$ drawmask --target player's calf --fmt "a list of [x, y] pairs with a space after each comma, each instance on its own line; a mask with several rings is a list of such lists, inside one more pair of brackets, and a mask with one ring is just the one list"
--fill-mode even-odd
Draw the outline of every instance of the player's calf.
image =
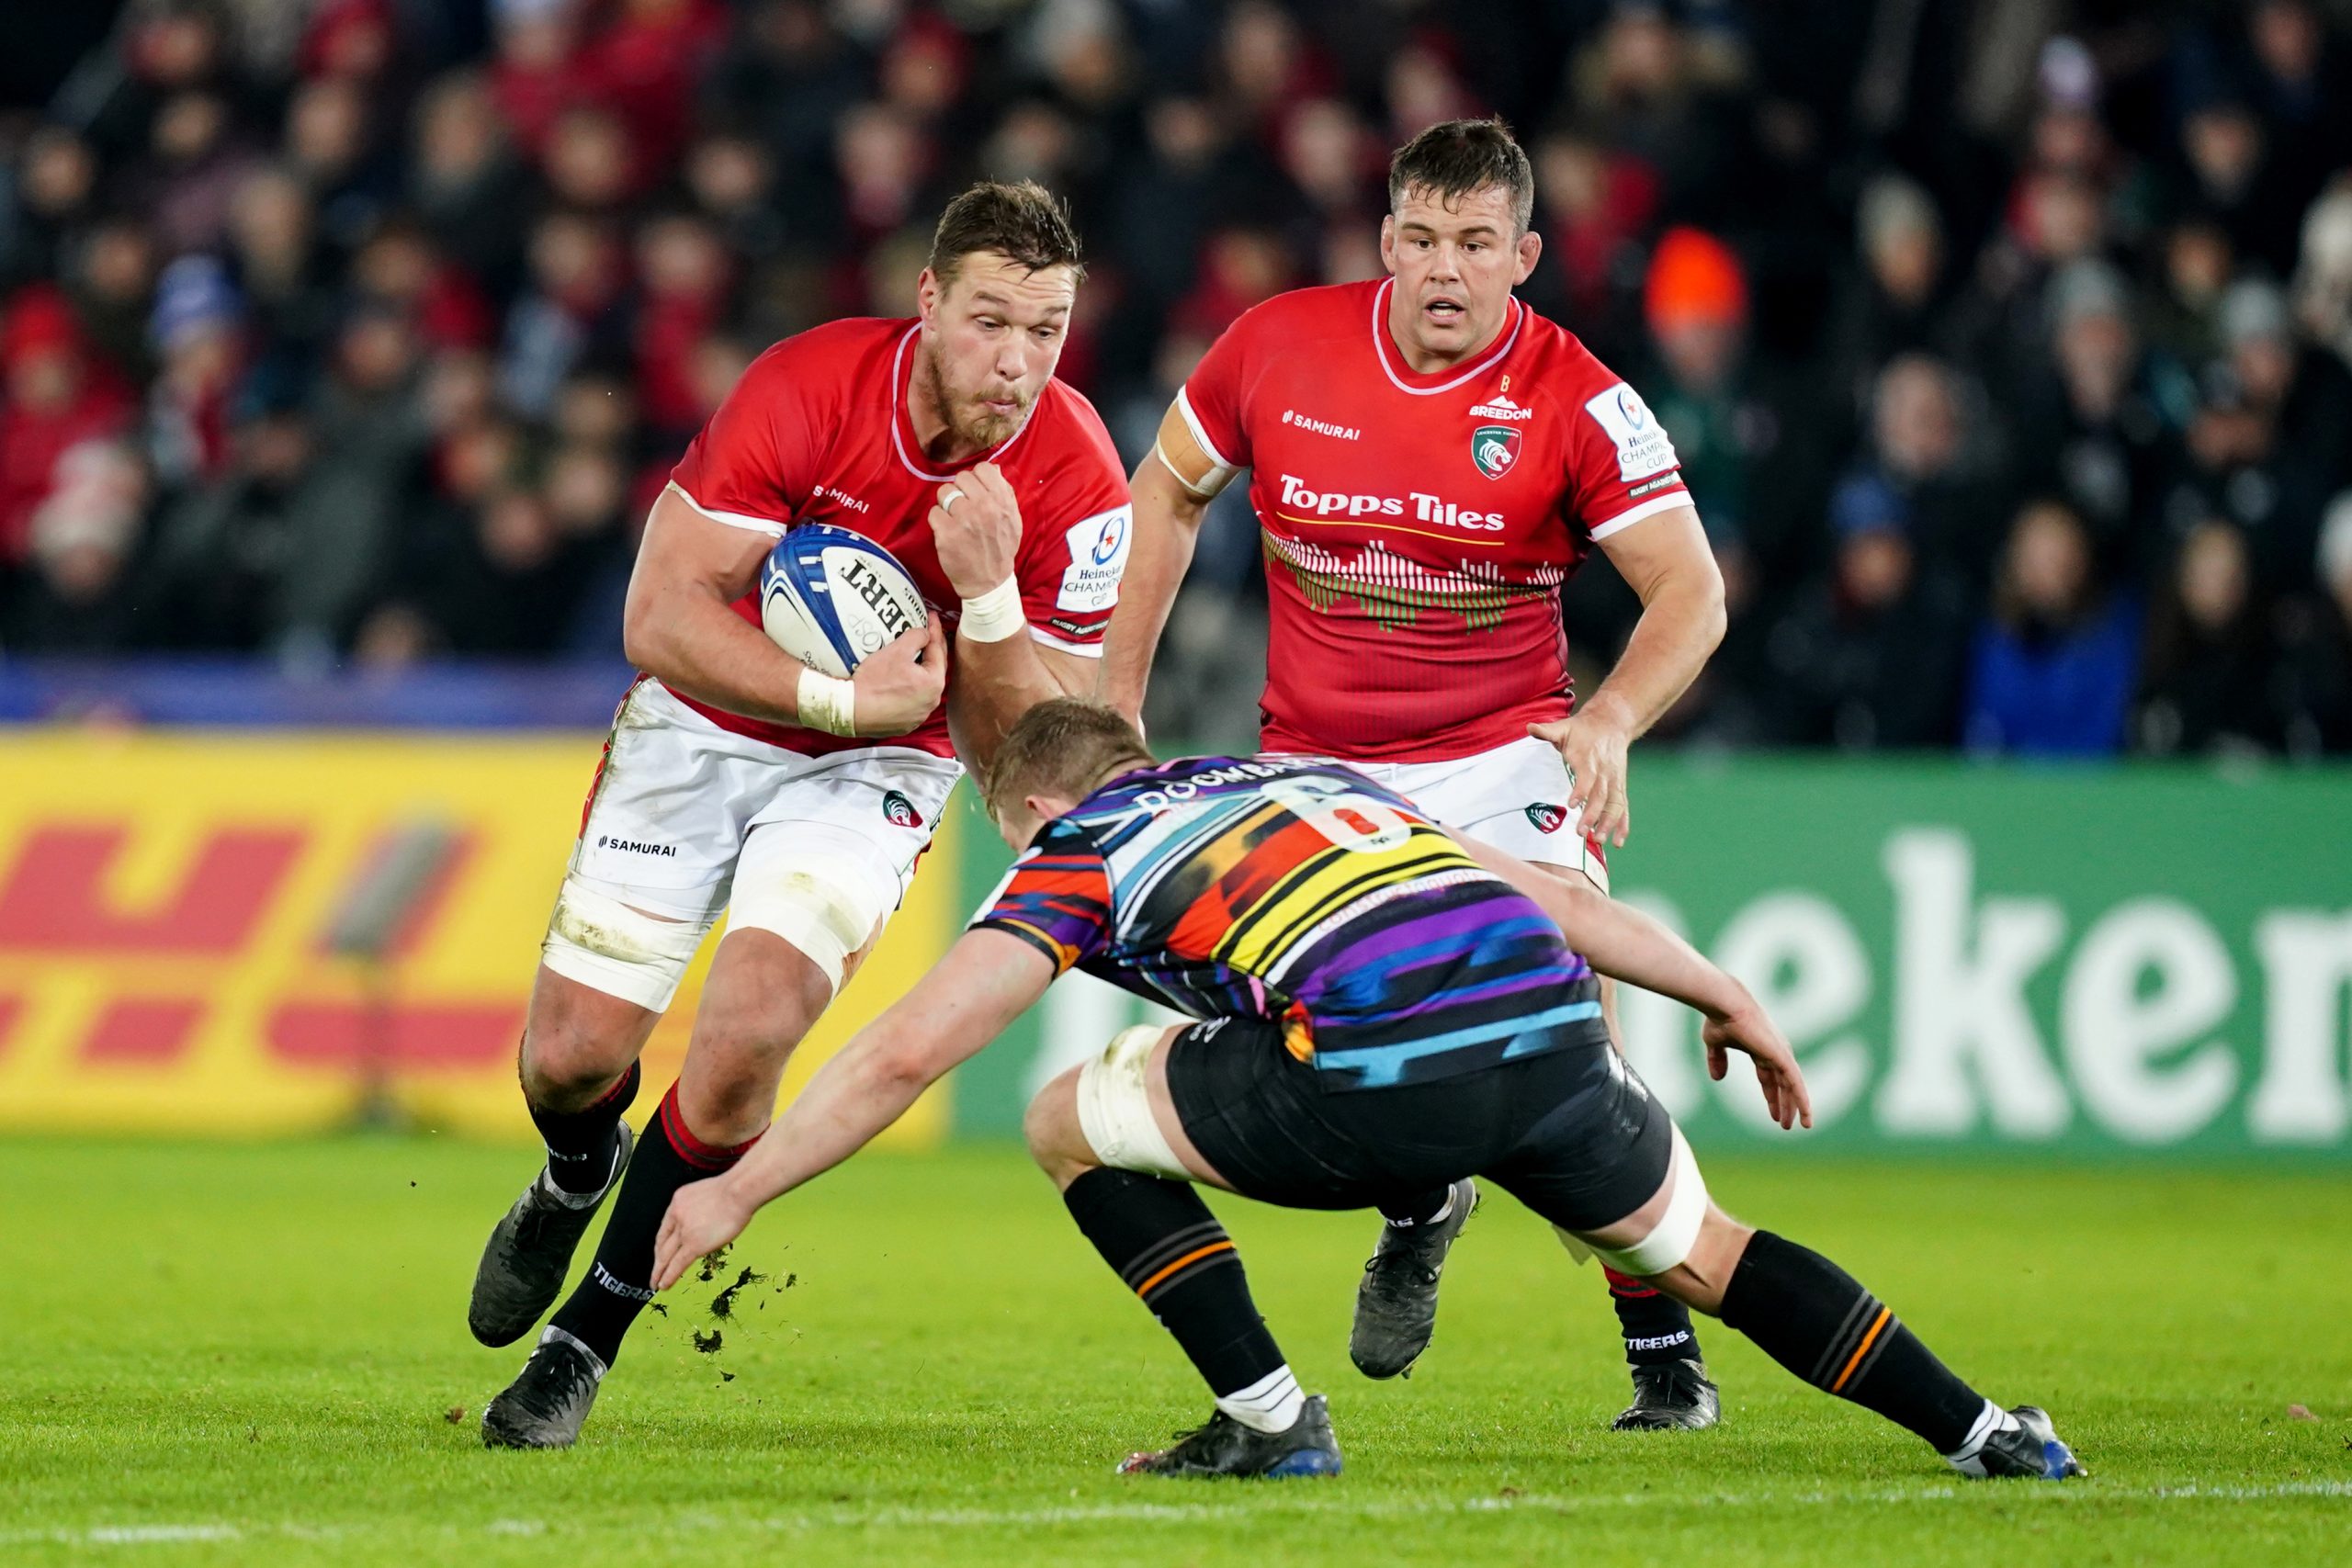
[[2038, 1409], [2002, 1410], [1946, 1368], [1893, 1312], [1831, 1260], [1779, 1236], [1740, 1225], [1713, 1205], [1678, 1132], [1668, 1183], [1629, 1221], [1583, 1238], [1604, 1263], [1643, 1279], [1740, 1330], [1791, 1372], [1825, 1392], [1867, 1407], [1920, 1436], [1961, 1472], [1975, 1476], [2032, 1474], [2053, 1480], [2086, 1473]]
[[1048, 1083], [1033, 1102], [1023, 1124], [1034, 1158], [1057, 1184], [1073, 1220], [1103, 1258], [1178, 1343], [1207, 1384], [1217, 1407], [1210, 1421], [1159, 1454], [1134, 1454], [1122, 1470], [1157, 1474], [1279, 1476], [1337, 1473], [1341, 1461], [1321, 1400], [1305, 1395], [1252, 1301], [1238, 1251], [1189, 1180], [1192, 1174], [1156, 1123], [1148, 1085], [1148, 1065], [1168, 1031], [1144, 1029], [1123, 1032], [1097, 1059]]
[[546, 1145], [546, 1164], [495, 1224], [480, 1259], [469, 1303], [469, 1328], [483, 1345], [504, 1346], [529, 1331], [554, 1303], [578, 1244], [629, 1159], [632, 1135], [623, 1118], [638, 1093], [641, 1076], [635, 1059], [657, 1015], [542, 968], [517, 1065], [528, 1111]]

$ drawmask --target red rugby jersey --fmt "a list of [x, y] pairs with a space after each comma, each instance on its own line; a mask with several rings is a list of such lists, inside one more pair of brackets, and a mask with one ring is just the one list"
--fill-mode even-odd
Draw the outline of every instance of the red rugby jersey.
[[1393, 283], [1384, 280], [1287, 292], [1248, 311], [1213, 346], [1178, 396], [1192, 434], [1216, 463], [1252, 469], [1250, 500], [1261, 524], [1272, 611], [1261, 742], [1266, 750], [1392, 761], [1444, 760], [1523, 738], [1528, 723], [1564, 717], [1571, 704], [1558, 589], [1599, 539], [1690, 500], [1670, 441], [1640, 398], [1567, 332], [1514, 300], [1498, 340], [1471, 363], [1428, 376], [1408, 369], [1385, 324]]
[[[916, 368], [918, 323], [911, 320], [853, 319], [822, 325], [776, 344], [753, 362], [673, 471], [671, 483], [698, 513], [715, 521], [781, 537], [792, 524], [824, 523], [861, 533], [892, 552], [952, 634], [961, 604], [942, 570], [927, 517], [941, 483], [984, 460], [997, 462], [1017, 496], [1023, 528], [1014, 570], [1033, 638], [1065, 652], [1098, 658], [1126, 558], [1131, 508], [1125, 473], [1101, 419], [1087, 399], [1057, 379], [1048, 380], [1021, 426], [994, 450], [944, 468], [924, 457], [908, 413], [908, 392]], [[883, 743], [879, 738], [844, 738], [735, 715], [673, 690], [680, 700], [729, 730], [810, 755]], [[944, 705], [919, 729], [888, 742], [952, 756]], [[762, 617], [755, 591], [735, 603], [737, 612], [756, 626]]]

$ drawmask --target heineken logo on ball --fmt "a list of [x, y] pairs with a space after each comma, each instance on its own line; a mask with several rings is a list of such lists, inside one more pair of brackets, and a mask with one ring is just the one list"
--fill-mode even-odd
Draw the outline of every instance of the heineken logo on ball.
[[1486, 424], [1473, 430], [1471, 440], [1473, 460], [1479, 471], [1489, 479], [1498, 479], [1510, 470], [1517, 457], [1521, 436], [1521, 430], [1508, 425]]

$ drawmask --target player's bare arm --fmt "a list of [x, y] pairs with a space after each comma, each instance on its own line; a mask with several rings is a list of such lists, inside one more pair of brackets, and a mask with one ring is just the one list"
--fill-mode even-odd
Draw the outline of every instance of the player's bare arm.
[[1681, 1002], [1702, 1014], [1709, 1073], [1719, 1081], [1727, 1070], [1727, 1050], [1736, 1050], [1752, 1057], [1768, 1107], [1781, 1127], [1812, 1126], [1809, 1094], [1786, 1038], [1747, 988], [1655, 919], [1604, 894], [1581, 878], [1557, 876], [1468, 835], [1453, 834], [1464, 852], [1508, 881], [1554, 919], [1571, 948], [1581, 953], [1595, 971]]
[[[672, 488], [663, 490], [651, 510], [627, 595], [623, 629], [625, 654], [638, 668], [695, 698], [745, 716], [786, 724], [809, 724], [798, 700], [806, 668], [732, 609], [732, 603], [752, 588], [773, 541], [765, 534], [712, 521]], [[937, 707], [946, 677], [945, 637], [934, 618], [863, 662], [851, 678], [850, 734], [895, 737], [915, 728]]]
[[1105, 637], [1102, 674], [1102, 698], [1138, 726], [1151, 665], [1176, 596], [1194, 554], [1201, 523], [1210, 502], [1233, 474], [1200, 446], [1179, 405], [1171, 403], [1162, 421], [1152, 450], [1139, 462], [1132, 477], [1133, 536], [1119, 602]]
[[865, 1029], [822, 1067], [752, 1152], [724, 1176], [686, 1185], [673, 1196], [657, 1241], [653, 1287], [662, 1291], [675, 1282], [695, 1259], [737, 1237], [759, 1208], [846, 1160], [899, 1119], [931, 1084], [986, 1045], [1044, 993], [1054, 978], [1053, 966], [1035, 947], [1001, 931], [970, 931], [904, 998]]
[[1676, 507], [1600, 540], [1600, 546], [1645, 606], [1623, 654], [1607, 680], [1565, 720], [1530, 728], [1559, 749], [1572, 776], [1571, 814], [1580, 812], [1585, 831], [1622, 847], [1631, 828], [1626, 755], [1631, 743], [1647, 731], [1693, 682], [1724, 636], [1726, 621], [1722, 579], [1694, 507]]

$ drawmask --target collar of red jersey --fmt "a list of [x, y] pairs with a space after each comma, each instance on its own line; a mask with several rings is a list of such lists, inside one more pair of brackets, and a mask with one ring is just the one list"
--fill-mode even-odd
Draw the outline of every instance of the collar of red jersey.
[[920, 331], [920, 321], [903, 334], [894, 354], [891, 379], [893, 404], [890, 425], [894, 449], [901, 464], [919, 479], [943, 483], [981, 462], [999, 460], [1025, 433], [1047, 390], [1043, 387], [1015, 430], [995, 447], [944, 472], [933, 472], [915, 461], [922, 452], [913, 443], [910, 407], [912, 370], [906, 363], [907, 353]]
[[1413, 395], [1431, 395], [1453, 390], [1493, 368], [1511, 352], [1528, 314], [1525, 306], [1514, 295], [1510, 300], [1511, 314], [1508, 330], [1501, 333], [1492, 350], [1477, 362], [1440, 385], [1413, 385], [1404, 378], [1418, 374], [1401, 364], [1403, 355], [1387, 332], [1385, 319], [1387, 303], [1396, 284], [1393, 277], [1384, 279], [1374, 297], [1370, 325], [1377, 356], [1385, 375], [1398, 389]]

